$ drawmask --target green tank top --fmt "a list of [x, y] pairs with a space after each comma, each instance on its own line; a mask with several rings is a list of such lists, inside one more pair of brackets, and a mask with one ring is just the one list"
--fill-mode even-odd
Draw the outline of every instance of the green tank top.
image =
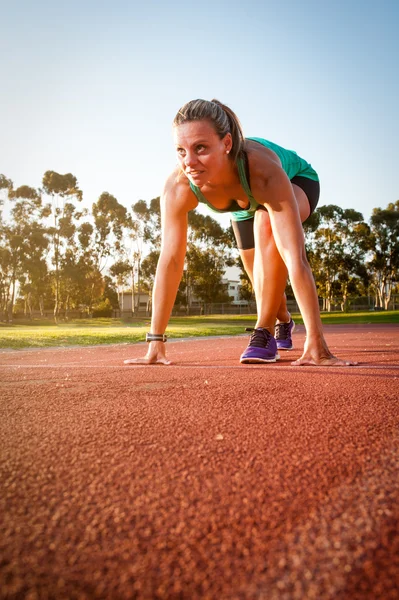
[[[227, 209], [221, 210], [217, 209], [210, 204], [202, 193], [200, 188], [190, 182], [190, 187], [195, 194], [199, 202], [206, 204], [213, 212], [222, 213], [230, 212], [232, 221], [237, 221], [246, 220], [252, 218], [259, 204], [252, 195], [246, 175], [244, 158], [237, 158], [237, 165], [240, 181], [248, 199], [248, 206], [243, 209], [239, 206], [236, 200], [232, 200], [230, 205]], [[319, 181], [318, 175], [309, 163], [297, 155], [295, 151], [285, 149], [263, 138], [251, 137], [245, 139], [254, 141], [259, 143], [275, 152], [280, 159], [283, 170], [285, 171], [290, 180], [296, 176], [306, 177], [315, 181]]]

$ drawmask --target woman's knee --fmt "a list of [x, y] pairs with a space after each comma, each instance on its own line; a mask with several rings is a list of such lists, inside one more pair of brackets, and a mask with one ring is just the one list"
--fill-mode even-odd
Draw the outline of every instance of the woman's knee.
[[263, 208], [259, 208], [255, 214], [255, 227], [257, 231], [267, 238], [273, 237], [272, 227], [268, 211]]

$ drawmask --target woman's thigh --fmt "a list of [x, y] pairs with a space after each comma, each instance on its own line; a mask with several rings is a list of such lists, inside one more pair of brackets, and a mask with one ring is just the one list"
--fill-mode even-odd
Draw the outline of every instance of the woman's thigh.
[[[239, 251], [242, 258], [248, 254], [250, 254], [244, 251], [251, 250], [255, 247], [254, 230], [254, 218], [242, 221], [232, 221], [232, 225]], [[303, 222], [308, 218], [311, 212], [310, 204], [307, 196], [303, 189], [294, 183], [292, 183], [292, 186], [297, 203], [301, 220]], [[262, 206], [260, 206], [257, 211], [257, 221], [262, 223], [262, 229], [265, 236], [273, 236], [271, 228], [269, 216], [267, 210]]]

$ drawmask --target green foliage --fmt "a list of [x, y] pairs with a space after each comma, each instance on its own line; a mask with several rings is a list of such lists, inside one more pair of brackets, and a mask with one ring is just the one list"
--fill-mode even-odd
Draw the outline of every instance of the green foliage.
[[5, 175], [1, 174], [0, 175], [0, 190], [2, 189], [6, 189], [10, 191], [13, 189], [13, 184], [11, 180], [7, 178], [6, 177]]
[[30, 314], [32, 310], [31, 303], [33, 297], [40, 294], [42, 272], [47, 270], [45, 255], [48, 245], [48, 240], [46, 236], [46, 229], [42, 223], [42, 202], [40, 192], [28, 186], [22, 186], [14, 190], [10, 188], [9, 199], [12, 204], [11, 210], [12, 222], [8, 225], [3, 225], [0, 232], [3, 243], [8, 252], [2, 252], [0, 284], [0, 309], [3, 316], [6, 320], [12, 320], [17, 289], [19, 285]]
[[100, 301], [109, 301], [112, 308], [117, 309], [119, 306], [118, 295], [112, 280], [108, 275], [103, 278], [104, 286], [103, 293], [101, 297]]
[[[18, 298], [18, 306], [33, 318], [33, 311], [54, 308], [55, 318], [62, 311], [108, 311], [119, 306], [117, 288], [122, 293], [127, 286], [135, 293], [145, 291], [151, 294], [160, 250], [161, 238], [161, 210], [159, 197], [134, 203], [130, 212], [111, 193], [103, 192], [92, 206], [91, 213], [78, 207], [83, 195], [75, 175], [46, 171], [39, 190], [26, 185], [15, 188], [11, 180], [0, 174], [0, 204], [9, 203], [9, 221], [0, 224], [0, 313], [3, 320], [12, 320], [13, 309]], [[374, 296], [376, 305], [387, 308], [392, 292], [398, 287], [399, 235], [399, 200], [383, 209], [376, 207], [368, 225], [360, 213], [352, 209], [343, 209], [336, 205], [320, 207], [304, 224], [307, 250], [319, 293], [327, 310], [339, 305], [343, 311], [348, 309], [352, 299], [358, 296]], [[188, 217], [188, 241], [185, 272], [175, 301], [184, 307], [192, 298], [205, 303], [228, 302], [229, 298], [226, 288], [221, 282], [226, 267], [236, 263], [235, 240], [231, 226], [225, 229], [213, 218], [191, 210]], [[253, 299], [253, 291], [247, 275], [243, 272], [241, 279], [241, 299]]]
[[216, 220], [209, 216], [205, 216], [199, 213], [195, 210], [191, 210], [188, 217], [189, 233], [189, 239], [192, 243], [199, 242], [218, 247], [224, 246], [225, 247], [231, 246], [231, 238], [229, 238], [228, 234]]
[[139, 235], [143, 241], [145, 243], [149, 244], [151, 250], [159, 250], [161, 245], [161, 220], [160, 197], [156, 197], [151, 200], [148, 205], [144, 200], [140, 200], [133, 205], [132, 210], [134, 215], [137, 219], [139, 226]]
[[110, 274], [115, 278], [124, 280], [130, 272], [131, 268], [130, 264], [126, 261], [120, 260], [112, 265], [110, 268]]
[[372, 272], [372, 283], [377, 296], [377, 305], [387, 308], [392, 292], [394, 286], [398, 279], [399, 259], [399, 200], [394, 203], [390, 203], [386, 209], [374, 208], [370, 222], [371, 243], [370, 245], [372, 256], [369, 264]]
[[113, 308], [109, 298], [105, 298], [107, 299], [101, 301], [94, 306], [92, 314], [93, 318], [104, 317], [111, 317], [113, 312]]
[[362, 214], [352, 209], [345, 210], [335, 205], [327, 205], [317, 209], [307, 228], [306, 235], [308, 256], [314, 275], [319, 295], [324, 301], [324, 309], [331, 310], [335, 297], [339, 299], [342, 311], [347, 309], [350, 291], [354, 294], [359, 292], [359, 287], [362, 282], [363, 266], [363, 251], [365, 244], [361, 238], [366, 232]]
[[141, 266], [141, 271], [144, 285], [148, 291], [152, 289], [154, 282], [155, 274], [160, 252], [159, 250], [151, 250], [143, 260]]
[[82, 191], [79, 189], [76, 177], [70, 173], [62, 175], [53, 171], [47, 171], [44, 175], [42, 181], [43, 188], [45, 193], [51, 195], [56, 196], [58, 195], [63, 198], [70, 196], [74, 197], [78, 200], [81, 201], [83, 197]]
[[244, 268], [243, 264], [240, 257], [236, 261], [237, 266], [239, 266], [241, 270], [240, 275], [240, 299], [249, 302], [254, 300], [254, 292], [252, 284], [248, 275]]
[[205, 303], [209, 303], [213, 302], [218, 303], [228, 302], [230, 298], [227, 292], [226, 284], [222, 283], [222, 279], [225, 268], [223, 257], [214, 247], [206, 250], [201, 250], [193, 245], [191, 245], [187, 253], [187, 263], [190, 267], [186, 273], [187, 281], [187, 285], [191, 286], [193, 294], [199, 298]]
[[95, 237], [94, 244], [98, 265], [103, 258], [110, 255], [112, 247], [119, 251], [121, 245], [124, 228], [133, 225], [125, 207], [118, 202], [116, 198], [107, 192], [103, 192], [100, 196], [97, 202], [92, 205], [92, 213], [94, 218], [95, 230]]

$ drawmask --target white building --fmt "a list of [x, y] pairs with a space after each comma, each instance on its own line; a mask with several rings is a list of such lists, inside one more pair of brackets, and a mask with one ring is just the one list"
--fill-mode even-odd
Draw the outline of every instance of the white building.
[[[134, 300], [135, 308], [134, 312], [149, 312], [150, 308], [150, 297], [148, 293], [140, 293], [140, 297], [138, 293], [134, 293]], [[120, 309], [122, 313], [127, 312], [132, 312], [132, 294], [131, 290], [129, 291], [119, 292], [118, 297]]]
[[223, 278], [222, 283], [226, 285], [226, 289], [228, 294], [232, 299], [232, 304], [241, 304], [245, 302], [240, 298], [241, 282], [237, 279], [231, 279]]

